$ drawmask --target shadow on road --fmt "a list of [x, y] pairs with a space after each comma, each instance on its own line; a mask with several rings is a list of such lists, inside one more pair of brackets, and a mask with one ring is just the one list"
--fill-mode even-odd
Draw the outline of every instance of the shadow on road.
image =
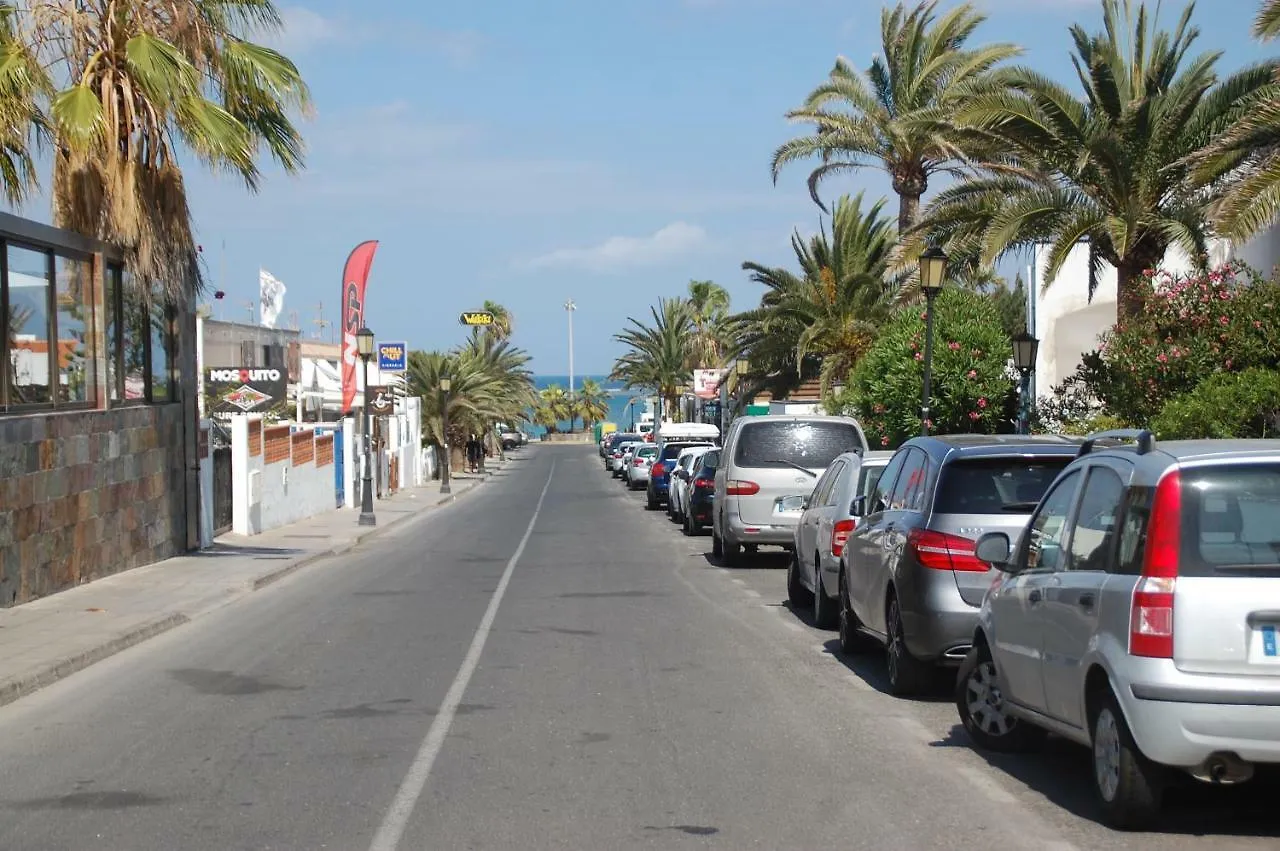
[[[825, 642], [825, 651], [866, 683], [883, 694], [892, 696], [889, 687], [886, 658], [884, 650], [873, 648], [864, 654], [850, 655], [841, 652], [839, 638], [834, 638]], [[909, 698], [897, 698], [926, 703], [947, 703], [953, 700], [952, 693], [955, 676], [954, 669], [939, 668], [933, 686], [923, 693]]]
[[[1252, 782], [1236, 787], [1212, 787], [1178, 773], [1166, 795], [1163, 810], [1154, 833], [1185, 835], [1217, 834], [1246, 837], [1280, 836], [1280, 818], [1275, 803], [1280, 787], [1280, 771], [1259, 772]], [[958, 722], [944, 738], [930, 744], [935, 748], [959, 747], [970, 749], [995, 768], [1057, 806], [1083, 819], [1098, 822], [1100, 815], [1093, 791], [1089, 751], [1064, 739], [1051, 736], [1042, 749], [1033, 754], [1000, 754], [975, 748]]]

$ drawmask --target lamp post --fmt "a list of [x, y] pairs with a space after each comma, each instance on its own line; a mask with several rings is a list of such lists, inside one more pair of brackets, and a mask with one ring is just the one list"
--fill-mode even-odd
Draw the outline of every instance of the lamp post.
[[442, 377], [439, 382], [439, 387], [442, 397], [441, 411], [442, 417], [442, 427], [443, 459], [441, 473], [441, 494], [451, 494], [451, 490], [449, 476], [451, 455], [449, 441], [449, 421], [448, 417], [449, 397], [451, 389], [451, 379]]
[[926, 332], [921, 413], [922, 417], [922, 435], [928, 436], [930, 428], [931, 382], [934, 301], [942, 289], [946, 271], [947, 256], [940, 248], [933, 246], [922, 253], [919, 259], [919, 264], [921, 288], [926, 298]]
[[1038, 353], [1039, 340], [1030, 333], [1024, 331], [1013, 338], [1014, 363], [1020, 375], [1018, 425], [1018, 433], [1024, 435], [1029, 434], [1030, 398], [1030, 376], [1035, 367]]
[[361, 526], [376, 526], [372, 484], [372, 441], [370, 407], [370, 394], [368, 368], [374, 347], [375, 335], [368, 327], [361, 327], [356, 334], [357, 352], [362, 361], [363, 375], [363, 385], [362, 424], [364, 439], [364, 468], [362, 480], [361, 509], [358, 522]]
[[568, 400], [570, 408], [570, 434], [574, 429], [574, 420], [573, 399], [575, 390], [574, 385], [574, 351], [573, 328], [573, 314], [576, 309], [576, 305], [570, 297], [563, 306], [568, 315], [568, 340], [569, 348]]

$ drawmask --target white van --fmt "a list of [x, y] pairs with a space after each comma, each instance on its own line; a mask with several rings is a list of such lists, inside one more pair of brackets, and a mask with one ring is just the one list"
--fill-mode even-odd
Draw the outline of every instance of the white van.
[[744, 548], [753, 553], [760, 544], [793, 549], [794, 531], [801, 515], [804, 498], [812, 493], [815, 483], [834, 459], [845, 452], [856, 452], [865, 457], [869, 447], [859, 422], [853, 418], [812, 415], [739, 416], [730, 426], [716, 473], [712, 517], [713, 554], [723, 565], [735, 564]]
[[660, 438], [663, 442], [677, 440], [709, 440], [718, 442], [720, 438], [720, 429], [713, 424], [699, 423], [664, 423], [660, 430]]

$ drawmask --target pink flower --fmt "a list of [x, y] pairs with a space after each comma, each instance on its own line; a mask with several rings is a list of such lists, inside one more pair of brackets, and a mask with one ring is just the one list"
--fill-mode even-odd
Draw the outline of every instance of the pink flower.
[[920, 361], [924, 360], [923, 359], [923, 353], [917, 352], [914, 356], [915, 360]]
[[927, 319], [927, 311], [920, 314], [920, 317], [922, 321]]
[[948, 344], [948, 348], [953, 351], [958, 351], [961, 347], [959, 343], [953, 341]]
[[1219, 323], [1225, 326], [1229, 324], [1229, 318], [1224, 315], [1219, 318]]
[[1232, 359], [1227, 359], [1224, 364], [1227, 369], [1231, 368], [1233, 363]]
[[970, 370], [967, 374], [968, 379], [974, 379], [978, 376], [976, 370]]
[[984, 396], [978, 400], [979, 407], [985, 409], [988, 405], [988, 401]]
[[1255, 329], [1261, 329], [1262, 325], [1261, 321], [1257, 320], [1256, 319], [1253, 323]]
[[972, 421], [976, 421], [980, 419], [981, 415], [978, 411], [971, 411], [968, 415]]
[[1157, 356], [1156, 360], [1161, 363], [1168, 363], [1168, 357], [1162, 353]]
[[883, 446], [888, 446], [890, 441], [889, 442], [889, 437], [885, 436], [881, 438], [880, 444]]

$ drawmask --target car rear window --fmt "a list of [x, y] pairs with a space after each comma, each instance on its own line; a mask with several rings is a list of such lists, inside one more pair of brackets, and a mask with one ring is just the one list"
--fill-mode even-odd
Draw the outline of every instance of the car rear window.
[[1070, 457], [1055, 458], [991, 458], [955, 459], [943, 467], [933, 511], [940, 513], [978, 514], [1030, 514], [1055, 478], [1072, 461]]
[[700, 441], [687, 441], [683, 442], [672, 442], [663, 444], [661, 455], [663, 461], [676, 459], [683, 452], [687, 449], [697, 446], [710, 446], [710, 442]]
[[650, 445], [651, 446], [642, 446], [636, 449], [635, 455], [642, 457], [651, 457], [657, 454], [657, 448]]
[[762, 422], [743, 426], [736, 445], [735, 462], [737, 466], [753, 468], [788, 468], [799, 466], [808, 469], [826, 469], [839, 454], [863, 449], [858, 431], [851, 424], [825, 421], [796, 421], [792, 422]]
[[1280, 464], [1193, 468], [1182, 471], [1182, 561], [1178, 574], [1187, 576], [1280, 574]]

